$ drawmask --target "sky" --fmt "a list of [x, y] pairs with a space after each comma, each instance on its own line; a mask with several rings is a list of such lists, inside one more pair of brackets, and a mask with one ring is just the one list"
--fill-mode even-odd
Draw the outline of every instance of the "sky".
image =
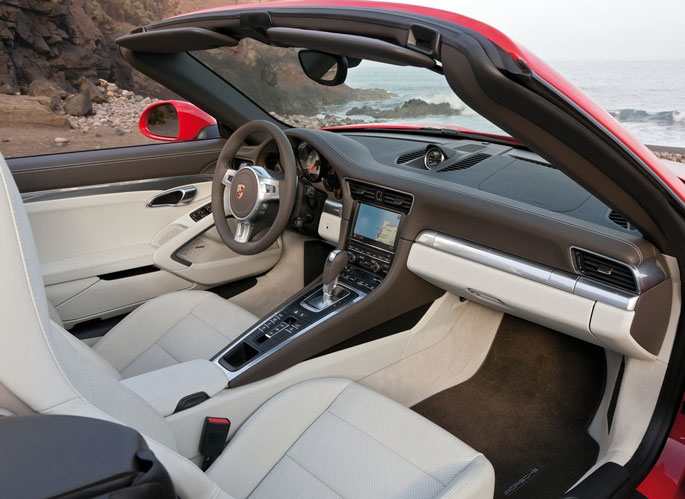
[[497, 28], [544, 59], [550, 61], [585, 60], [685, 60], [685, 0], [467, 0], [397, 0], [401, 2], [439, 8], [471, 17]]

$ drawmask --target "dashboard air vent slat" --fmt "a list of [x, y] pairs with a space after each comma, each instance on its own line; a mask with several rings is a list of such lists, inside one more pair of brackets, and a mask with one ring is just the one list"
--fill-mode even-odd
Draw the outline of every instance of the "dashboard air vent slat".
[[456, 162], [445, 167], [437, 171], [441, 173], [446, 172], [457, 171], [467, 169], [491, 157], [491, 155], [483, 153], [477, 153], [465, 157]]
[[622, 227], [626, 229], [632, 230], [631, 224], [619, 213], [613, 210], [611, 210], [608, 217], [613, 223]]
[[372, 185], [350, 180], [349, 183], [351, 196], [354, 200], [363, 201], [368, 201], [378, 205], [381, 205], [393, 210], [402, 212], [406, 214], [411, 210], [413, 199], [412, 195]]
[[408, 152], [401, 155], [396, 159], [396, 164], [404, 164], [417, 159], [425, 155], [425, 149], [419, 149], [417, 150]]
[[573, 252], [576, 266], [581, 275], [608, 285], [631, 292], [638, 292], [637, 283], [634, 273], [628, 265], [586, 251], [574, 249]]

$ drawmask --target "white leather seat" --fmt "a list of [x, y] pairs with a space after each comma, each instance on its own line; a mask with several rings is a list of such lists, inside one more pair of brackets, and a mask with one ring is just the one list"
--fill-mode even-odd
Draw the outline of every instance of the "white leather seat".
[[0, 384], [35, 412], [47, 414], [69, 414], [115, 421], [133, 427], [144, 436], [149, 446], [168, 470], [180, 497], [204, 499], [365, 497], [448, 498], [492, 498], [494, 486], [494, 470], [484, 457], [451, 435], [404, 407], [349, 380], [319, 379], [298, 384], [274, 396], [247, 420], [206, 474], [178, 453], [176, 439], [167, 422], [153, 407], [126, 387], [119, 379], [119, 371], [95, 350], [89, 348], [50, 319], [36, 251], [23, 205], [7, 167], [0, 155], [0, 232], [4, 235], [0, 249], [0, 271], [3, 276], [0, 300]]
[[[155, 298], [136, 309], [93, 345], [93, 349], [106, 359], [120, 374], [122, 378], [127, 378], [182, 362], [198, 359], [209, 359], [258, 320], [256, 316], [236, 305], [212, 293], [203, 291], [179, 291]], [[58, 321], [57, 313], [53, 308], [50, 315], [52, 319]]]
[[338, 498], [395, 499], [477, 497], [493, 497], [494, 469], [484, 456], [416, 413], [392, 400], [349, 380], [336, 378], [324, 378], [301, 383], [281, 392], [266, 403], [242, 426], [219, 458], [207, 471], [207, 475], [235, 498], [266, 499]]

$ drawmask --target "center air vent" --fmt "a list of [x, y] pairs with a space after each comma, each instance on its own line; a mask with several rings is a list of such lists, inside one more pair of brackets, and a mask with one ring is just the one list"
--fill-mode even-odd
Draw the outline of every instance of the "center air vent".
[[623, 263], [583, 250], [573, 249], [573, 256], [576, 267], [580, 274], [590, 279], [618, 288], [634, 293], [639, 291], [638, 290], [635, 276], [631, 267]]
[[391, 209], [405, 213], [409, 213], [411, 209], [413, 198], [410, 194], [403, 193], [385, 188], [356, 181], [350, 180], [349, 183], [351, 196], [354, 200], [371, 202], [385, 206]]
[[396, 159], [396, 164], [404, 164], [412, 161], [422, 157], [425, 155], [425, 149], [420, 149], [408, 152], [401, 155]]
[[440, 173], [447, 172], [462, 170], [467, 169], [491, 157], [491, 155], [483, 153], [477, 153], [465, 157], [452, 164], [449, 165], [439, 170]]

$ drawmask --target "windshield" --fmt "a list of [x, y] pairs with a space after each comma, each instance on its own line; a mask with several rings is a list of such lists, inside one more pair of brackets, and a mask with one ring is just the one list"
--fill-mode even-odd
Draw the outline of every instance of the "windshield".
[[238, 47], [226, 47], [191, 53], [195, 57], [274, 117], [292, 126], [314, 128], [330, 126], [377, 123], [409, 123], [430, 126], [449, 125], [484, 132], [504, 134], [500, 129], [467, 107], [454, 93], [443, 76], [423, 68], [399, 66], [363, 60], [360, 65], [349, 69], [346, 83], [336, 86], [323, 86], [309, 79], [302, 70], [297, 55], [300, 49], [273, 47], [251, 39], [242, 39]]

